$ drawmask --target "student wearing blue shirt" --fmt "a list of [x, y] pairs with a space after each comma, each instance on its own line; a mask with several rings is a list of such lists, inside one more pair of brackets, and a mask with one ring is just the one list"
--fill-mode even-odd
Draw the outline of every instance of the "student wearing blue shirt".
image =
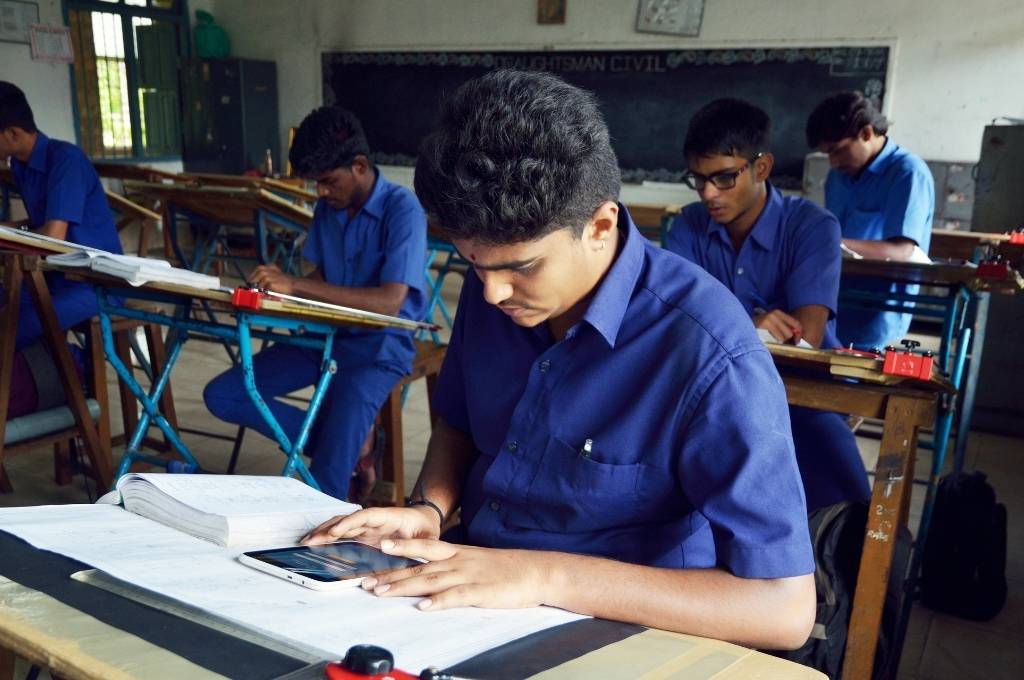
[[[813, 619], [815, 595], [805, 505], [792, 448], [783, 387], [774, 365], [734, 296], [700, 268], [647, 243], [619, 202], [619, 168], [596, 98], [550, 74], [498, 70], [461, 86], [443, 106], [438, 129], [422, 143], [414, 184], [423, 205], [469, 263], [447, 355], [434, 396], [436, 422], [410, 508], [373, 508], [325, 523], [305, 539], [310, 543], [353, 537], [378, 542], [387, 553], [425, 558], [430, 563], [364, 580], [363, 587], [382, 597], [415, 595], [426, 612], [458, 606], [519, 607], [547, 604], [576, 612], [766, 647], [797, 647], [806, 640]], [[438, 540], [444, 520], [461, 507], [459, 543]]]
[[[664, 246], [703, 268], [734, 292], [755, 327], [769, 332], [776, 341], [797, 343], [801, 338], [816, 347], [833, 348], [840, 346], [834, 333], [840, 270], [840, 228], [834, 216], [809, 201], [795, 197], [785, 197], [768, 181], [774, 160], [769, 150], [770, 119], [762, 109], [737, 99], [719, 99], [700, 109], [690, 122], [683, 147], [688, 168], [683, 180], [698, 193], [702, 201], [688, 205], [674, 221]], [[847, 500], [865, 501], [871, 496], [867, 476], [852, 432], [841, 415], [800, 407], [789, 407], [796, 453], [809, 511]]]
[[[805, 129], [809, 147], [828, 154], [831, 166], [825, 185], [825, 207], [837, 217], [842, 228], [843, 244], [867, 259], [901, 261], [909, 260], [916, 246], [926, 253], [929, 247], [935, 199], [933, 176], [924, 161], [894, 143], [887, 135], [889, 122], [861, 92], [842, 92], [824, 99], [810, 115]], [[838, 335], [841, 342], [865, 348], [882, 347], [897, 343], [909, 330], [911, 314], [867, 310], [844, 306], [838, 317]], [[861, 278], [844, 281], [844, 286], [859, 290], [915, 294], [919, 286]]]
[[[321, 107], [305, 117], [298, 130], [288, 157], [297, 175], [315, 180], [319, 197], [302, 255], [315, 269], [306, 277], [292, 277], [273, 265], [258, 266], [249, 278], [253, 284], [276, 292], [416, 320], [423, 318], [426, 306], [423, 271], [426, 249], [426, 215], [411, 191], [387, 181], [369, 159], [369, 148], [360, 123], [351, 112], [337, 107]], [[338, 365], [313, 428], [307, 450], [312, 459], [311, 472], [324, 492], [343, 499], [349, 495], [350, 482], [361, 453], [365, 456], [372, 445], [372, 426], [377, 412], [399, 379], [410, 371], [415, 352], [411, 331], [395, 330], [340, 329], [336, 335], [333, 356]], [[276, 398], [315, 383], [320, 375], [320, 351], [277, 345], [258, 353], [253, 359], [257, 387], [287, 434], [296, 436], [306, 412]], [[274, 437], [245, 392], [241, 367], [233, 367], [210, 382], [203, 393], [208, 409], [221, 419], [255, 429], [268, 437]], [[366, 492], [370, 483], [356, 492]]]
[[[24, 224], [40, 234], [120, 254], [122, 249], [104, 191], [93, 165], [79, 148], [67, 142], [51, 139], [37, 128], [32, 111], [23, 92], [12, 83], [0, 81], [0, 158], [10, 157], [11, 169], [28, 216]], [[67, 329], [96, 315], [99, 311], [96, 296], [89, 284], [70, 282], [58, 274], [48, 273], [46, 277], [61, 328]], [[24, 288], [20, 304], [16, 345], [19, 350], [42, 335], [42, 327], [28, 291]]]

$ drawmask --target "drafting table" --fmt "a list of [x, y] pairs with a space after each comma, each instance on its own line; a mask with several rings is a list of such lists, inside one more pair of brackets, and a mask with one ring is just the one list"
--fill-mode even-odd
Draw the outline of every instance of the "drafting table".
[[[843, 680], [868, 680], [871, 676], [896, 538], [901, 528], [907, 526], [919, 429], [932, 425], [937, 398], [954, 390], [947, 380], [935, 373], [929, 382], [895, 378], [881, 374], [881, 360], [844, 355], [831, 351], [799, 348], [781, 344], [767, 344], [785, 385], [789, 404], [882, 419], [884, 423], [880, 451], [875, 471], [863, 549], [854, 596], [842, 674]], [[922, 518], [922, 529], [927, 529]]]
[[[96, 481], [102, 487], [108, 487], [112, 482], [109, 425], [101, 421], [107, 417], [104, 397], [100, 415], [101, 427], [97, 427], [89, 413], [83, 389], [66, 343], [66, 332], [61, 329], [54, 308], [50, 291], [39, 265], [39, 256], [71, 250], [56, 243], [44, 243], [30, 233], [0, 229], [0, 260], [3, 264], [4, 308], [0, 316], [3, 326], [0, 336], [0, 463], [2, 463], [3, 437], [7, 422], [7, 413], [22, 286], [27, 285], [43, 329], [43, 336], [53, 354], [67, 399], [67, 405], [73, 415]], [[0, 473], [0, 487], [7, 487], [4, 478]]]
[[[158, 405], [186, 341], [195, 337], [211, 338], [235, 346], [242, 369], [247, 392], [261, 416], [267, 422], [286, 458], [282, 476], [298, 474], [303, 481], [318, 488], [301, 455], [336, 366], [331, 352], [338, 327], [397, 328], [415, 331], [432, 327], [403, 319], [354, 310], [348, 312], [269, 298], [264, 299], [259, 311], [232, 307], [230, 293], [223, 290], [206, 290], [165, 283], [149, 283], [135, 288], [122, 280], [77, 267], [61, 267], [48, 264], [48, 268], [63, 272], [70, 278], [90, 282], [97, 291], [104, 348], [108, 361], [142, 406], [143, 410], [114, 477], [114, 482], [129, 470], [133, 462], [139, 461], [179, 472], [196, 472], [200, 465], [159, 410]], [[322, 354], [321, 373], [300, 431], [293, 440], [285, 433], [257, 390], [252, 362], [252, 338], [315, 350]], [[147, 394], [139, 384], [130, 368], [121, 361], [114, 344], [111, 317], [128, 318], [169, 327], [166, 362]], [[140, 448], [151, 424], [159, 428], [180, 459], [170, 460], [143, 453]], [[204, 303], [231, 318], [235, 323], [222, 323], [214, 314], [203, 320], [192, 314], [194, 302]], [[129, 299], [141, 299], [169, 306], [173, 311], [154, 312], [126, 306]]]
[[[955, 416], [959, 414], [954, 457], [956, 469], [961, 469], [973, 410], [974, 391], [980, 366], [990, 293], [1015, 294], [1021, 289], [1023, 281], [1016, 270], [1003, 280], [979, 278], [976, 264], [969, 262], [937, 262], [930, 264], [868, 260], [843, 260], [842, 277], [865, 277], [896, 283], [919, 284], [923, 287], [915, 294], [857, 290], [848, 286], [840, 289], [840, 307], [847, 307], [908, 313], [921, 317], [941, 320], [940, 349], [937, 357], [941, 368], [951, 376], [954, 387], [961, 391], [962, 397], [955, 406], [943, 404], [933, 442], [936, 453], [935, 462], [940, 473]], [[966, 383], [963, 382], [965, 365], [967, 369]]]
[[675, 205], [628, 204], [626, 207], [636, 226], [646, 237], [663, 245], [672, 221], [682, 211], [682, 206]]
[[[16, 655], [69, 680], [102, 680], [136, 678], [154, 680], [186, 678], [197, 680], [220, 678], [323, 680], [323, 661], [284, 651], [274, 638], [253, 637], [245, 631], [214, 627], [167, 602], [122, 596], [85, 582], [93, 574], [79, 574], [87, 565], [36, 548], [0, 531], [0, 553], [10, 558], [0, 561], [0, 680], [11, 680]], [[583, 620], [537, 633], [478, 655], [447, 670], [462, 677], [531, 677], [551, 679], [578, 677], [625, 677], [650, 680], [669, 677], [685, 680], [741, 680], [756, 677], [784, 680], [822, 680], [826, 677], [815, 670], [733, 644], [602, 620]], [[353, 644], [373, 641], [353, 640]]]
[[[264, 188], [248, 186], [193, 186], [182, 184], [126, 181], [125, 188], [128, 192], [141, 194], [161, 202], [164, 207], [166, 229], [174, 254], [184, 266], [195, 271], [207, 271], [214, 260], [234, 260], [239, 256], [232, 254], [228, 240], [232, 230], [245, 232], [246, 237], [254, 240], [256, 260], [262, 264], [281, 262], [285, 271], [299, 275], [298, 248], [312, 221], [312, 212], [281, 197]], [[192, 226], [194, 238], [192, 257], [186, 256], [180, 243], [177, 228], [179, 217]], [[240, 278], [246, 278], [239, 269]]]
[[316, 194], [304, 188], [303, 183], [293, 180], [254, 176], [205, 173], [184, 173], [179, 176], [179, 181], [197, 186], [217, 186], [265, 189], [281, 196], [301, 203], [310, 205], [315, 204], [318, 199]]

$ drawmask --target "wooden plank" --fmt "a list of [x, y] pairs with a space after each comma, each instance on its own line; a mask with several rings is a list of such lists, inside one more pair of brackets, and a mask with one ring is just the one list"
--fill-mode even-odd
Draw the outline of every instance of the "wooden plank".
[[161, 215], [121, 195], [109, 190], [105, 190], [106, 197], [111, 208], [119, 212], [132, 219], [143, 221], [148, 220], [157, 222], [161, 221]]
[[846, 413], [873, 418], [884, 418], [886, 402], [889, 396], [883, 388], [867, 389], [863, 386], [803, 377], [783, 372], [782, 377], [789, 404], [822, 410]]
[[4, 326], [0, 331], [0, 493], [11, 493], [13, 489], [4, 469], [3, 460], [5, 447], [4, 442], [9, 404], [15, 351], [16, 336], [20, 306], [22, 279], [22, 273], [19, 256], [5, 255], [4, 260], [4, 272], [3, 279], [5, 302], [1, 317]]
[[92, 466], [94, 475], [98, 483], [104, 488], [110, 488], [113, 480], [111, 454], [109, 446], [104, 450], [100, 442], [96, 429], [88, 411], [81, 383], [77, 378], [77, 371], [71, 358], [66, 342], [66, 332], [61, 329], [56, 314], [51, 295], [42, 272], [38, 269], [25, 272], [25, 281], [35, 303], [35, 310], [39, 317], [44, 331], [43, 336], [49, 345], [57, 366], [68, 402]]
[[934, 415], [934, 407], [929, 401], [892, 394], [887, 403], [883, 433], [868, 516], [864, 547], [859, 568], [842, 675], [845, 680], [867, 680], [871, 678], [877, 642], [896, 539], [903, 519], [906, 496], [911, 493], [918, 432], [920, 427], [930, 424]]

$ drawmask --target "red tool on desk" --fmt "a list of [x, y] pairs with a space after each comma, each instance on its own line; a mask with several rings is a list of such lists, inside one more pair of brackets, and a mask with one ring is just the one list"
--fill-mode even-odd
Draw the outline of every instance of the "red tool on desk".
[[264, 294], [260, 289], [251, 287], [237, 287], [232, 294], [232, 304], [236, 307], [244, 309], [256, 310], [260, 310], [260, 303]]
[[425, 669], [417, 676], [394, 668], [394, 657], [388, 650], [378, 646], [364, 644], [354, 646], [349, 648], [344, 659], [338, 662], [328, 664], [325, 669], [325, 679], [330, 680], [463, 680], [432, 667]]
[[902, 351], [893, 346], [887, 347], [884, 360], [883, 373], [889, 375], [913, 378], [926, 381], [931, 379], [934, 361], [934, 357], [932, 351], [915, 352], [916, 348], [920, 346], [920, 342], [912, 340], [902, 340], [901, 344], [905, 347]]
[[1004, 280], [1010, 277], [1012, 270], [1008, 262], [998, 255], [996, 255], [980, 262], [977, 267], [978, 278], [994, 280]]

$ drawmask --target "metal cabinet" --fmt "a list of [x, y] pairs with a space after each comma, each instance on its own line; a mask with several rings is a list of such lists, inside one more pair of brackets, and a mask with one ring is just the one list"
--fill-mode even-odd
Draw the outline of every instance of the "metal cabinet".
[[186, 172], [241, 174], [250, 170], [264, 171], [267, 151], [270, 150], [275, 171], [282, 168], [280, 151], [276, 67], [274, 62], [237, 59], [206, 59], [189, 62], [183, 70], [184, 133], [183, 164]]
[[[989, 317], [975, 399], [974, 427], [1021, 436], [1024, 432], [1024, 387], [1024, 293], [1013, 296], [992, 295], [988, 313]], [[994, 125], [985, 127], [978, 166], [971, 226], [973, 231], [1002, 232], [1024, 226], [1024, 125]]]

